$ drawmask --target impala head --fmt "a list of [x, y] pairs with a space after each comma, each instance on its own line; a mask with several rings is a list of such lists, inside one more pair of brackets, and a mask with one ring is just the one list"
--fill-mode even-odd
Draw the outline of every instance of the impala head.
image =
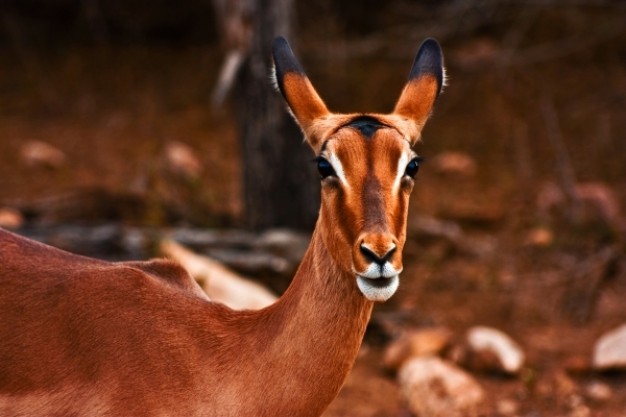
[[409, 75], [409, 79], [398, 100], [393, 112], [389, 114], [341, 114], [331, 113], [316, 92], [284, 38], [276, 38], [273, 47], [276, 82], [294, 117], [301, 127], [308, 142], [314, 151], [322, 185], [322, 198], [318, 227], [334, 262], [354, 277], [355, 283], [366, 298], [373, 301], [385, 301], [395, 293], [399, 284], [399, 275], [402, 270], [402, 251], [405, 241], [409, 198], [421, 160], [411, 148], [419, 140], [421, 131], [441, 90], [444, 78], [442, 53], [436, 40], [428, 39], [420, 47]]

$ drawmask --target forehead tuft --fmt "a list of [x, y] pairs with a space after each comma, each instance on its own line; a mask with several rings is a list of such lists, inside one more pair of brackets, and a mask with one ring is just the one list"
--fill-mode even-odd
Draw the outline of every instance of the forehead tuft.
[[371, 116], [364, 115], [362, 116], [357, 116], [344, 126], [353, 128], [357, 130], [367, 139], [371, 139], [378, 129], [386, 127], [381, 121]]

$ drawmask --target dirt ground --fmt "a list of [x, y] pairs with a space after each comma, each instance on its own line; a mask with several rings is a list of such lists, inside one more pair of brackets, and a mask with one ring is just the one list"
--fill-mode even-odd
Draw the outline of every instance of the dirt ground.
[[[529, 358], [522, 374], [513, 377], [473, 372], [487, 393], [481, 416], [626, 416], [626, 373], [599, 374], [586, 369], [595, 341], [604, 332], [626, 322], [626, 273], [623, 254], [624, 224], [593, 211], [583, 222], [567, 221], [568, 204], [557, 198], [549, 213], [542, 212], [538, 199], [547, 181], [559, 184], [560, 171], [540, 103], [552, 103], [561, 121], [561, 131], [579, 182], [602, 183], [615, 203], [626, 208], [625, 158], [626, 108], [626, 52], [620, 39], [598, 51], [580, 50], [569, 55], [569, 61], [499, 68], [488, 63], [495, 43], [484, 37], [444, 47], [448, 56], [450, 82], [417, 150], [428, 159], [413, 194], [410, 218], [433, 217], [458, 226], [463, 232], [463, 242], [410, 233], [400, 291], [389, 303], [377, 307], [376, 314], [406, 328], [442, 326], [451, 330], [458, 341], [470, 326], [487, 325], [501, 329], [521, 344]], [[211, 110], [208, 100], [217, 69], [218, 51], [200, 47], [152, 49], [145, 47], [84, 48], [33, 54], [16, 66], [14, 51], [0, 50], [0, 206], [23, 208], [29, 222], [39, 221], [49, 198], [59, 198], [99, 190], [107, 197], [93, 204], [61, 209], [45, 221], [95, 223], [110, 219], [128, 224], [167, 225], [172, 210], [176, 221], [186, 217], [203, 226], [237, 226], [241, 214], [239, 153], [229, 108]], [[332, 107], [340, 110], [367, 109], [383, 112], [392, 106], [412, 60], [411, 51], [404, 60], [333, 60], [333, 71], [326, 69], [327, 59], [319, 53], [303, 60], [314, 83]], [[348, 382], [325, 416], [410, 416], [393, 376], [381, 367], [382, 353], [390, 335], [371, 330]], [[162, 153], [171, 140], [188, 144], [202, 163], [201, 179], [179, 185], [169, 178]], [[66, 158], [59, 166], [29, 165], [20, 155], [27, 141], [43, 141], [61, 150]], [[474, 171], [441, 169], [437, 157], [450, 150], [463, 153], [476, 163]], [[609, 271], [581, 273], [603, 248], [618, 248], [616, 266]], [[108, 197], [122, 195], [141, 196], [141, 209], [103, 209]], [[589, 387], [599, 382], [608, 385], [612, 393], [601, 401], [589, 394]], [[466, 60], [484, 50], [484, 62]], [[317, 45], [311, 41], [300, 44], [302, 52]], [[503, 411], [503, 403], [515, 405], [513, 412]]]

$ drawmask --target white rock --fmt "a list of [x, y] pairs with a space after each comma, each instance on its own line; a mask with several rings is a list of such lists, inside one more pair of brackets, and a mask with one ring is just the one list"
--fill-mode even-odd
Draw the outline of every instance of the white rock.
[[452, 332], [446, 328], [440, 327], [411, 330], [389, 344], [384, 353], [383, 358], [383, 364], [387, 369], [396, 370], [407, 360], [412, 357], [421, 356], [430, 356], [439, 355], [450, 343], [452, 336]]
[[401, 391], [405, 398], [411, 411], [421, 417], [469, 417], [475, 415], [484, 397], [484, 391], [475, 379], [459, 368], [436, 357], [417, 357], [409, 360], [402, 366], [398, 375]]
[[510, 399], [502, 399], [496, 402], [496, 407], [497, 413], [503, 416], [514, 416], [519, 413], [520, 405], [517, 401]]
[[191, 147], [183, 143], [176, 141], [171, 141], [166, 144], [165, 152], [165, 156], [168, 169], [175, 174], [181, 177], [189, 179], [197, 179], [200, 175], [203, 168], [199, 158]]
[[477, 171], [477, 163], [472, 157], [465, 153], [448, 151], [450, 152], [444, 152], [436, 156], [432, 162], [432, 164], [437, 172], [442, 174], [469, 177], [475, 175]]
[[20, 150], [22, 161], [29, 166], [41, 166], [51, 168], [60, 168], [66, 161], [66, 156], [61, 150], [45, 142], [32, 140], [27, 142], [22, 145]]
[[603, 403], [609, 401], [613, 395], [613, 391], [611, 387], [607, 384], [603, 382], [597, 381], [593, 381], [585, 387], [585, 393], [586, 397], [598, 403]]
[[475, 326], [468, 331], [467, 336], [467, 340], [468, 346], [473, 356], [494, 357], [496, 360], [495, 366], [496, 370], [505, 372], [511, 374], [515, 374], [519, 373], [523, 366], [525, 361], [525, 354], [519, 345], [505, 333], [493, 328], [482, 326]]
[[544, 227], [537, 227], [527, 232], [526, 236], [524, 239], [524, 244], [528, 246], [539, 247], [547, 247], [553, 244], [555, 238], [554, 233], [550, 230]]
[[0, 227], [12, 229], [16, 229], [20, 227], [24, 224], [24, 218], [20, 211], [12, 208], [4, 207], [6, 208], [0, 207]]
[[626, 369], [626, 324], [625, 324], [603, 335], [595, 344], [592, 360], [592, 365], [596, 370], [619, 369]]

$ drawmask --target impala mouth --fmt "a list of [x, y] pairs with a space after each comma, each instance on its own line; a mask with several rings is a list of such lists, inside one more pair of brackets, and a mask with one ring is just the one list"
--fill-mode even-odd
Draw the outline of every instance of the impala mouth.
[[368, 300], [378, 302], [383, 302], [387, 300], [395, 293], [399, 286], [399, 275], [388, 277], [381, 276], [374, 278], [365, 277], [358, 274], [356, 278], [358, 288]]

